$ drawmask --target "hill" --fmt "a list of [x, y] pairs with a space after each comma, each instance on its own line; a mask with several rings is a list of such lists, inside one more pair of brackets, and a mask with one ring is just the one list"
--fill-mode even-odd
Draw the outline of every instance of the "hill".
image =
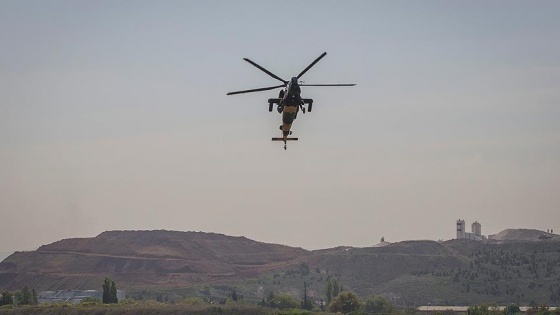
[[220, 234], [195, 232], [153, 231], [112, 231], [103, 233], [93, 238], [65, 239], [42, 247], [35, 251], [25, 252], [16, 252], [0, 263], [0, 289], [16, 289], [26, 284], [34, 286], [41, 290], [84, 289], [97, 288], [104, 277], [110, 275], [123, 285], [125, 289], [149, 287], [172, 287], [207, 282], [217, 279], [232, 278], [259, 272], [275, 266], [280, 266], [310, 254], [306, 250], [281, 245], [261, 243], [242, 237], [233, 237]]
[[0, 262], [4, 260], [6, 258], [12, 254], [14, 253], [12, 252], [0, 252]]
[[289, 260], [307, 254], [306, 250], [281, 245], [261, 243], [242, 237], [234, 237], [221, 234], [197, 232], [181, 232], [161, 230], [157, 231], [112, 231], [102, 233], [94, 238], [72, 239], [62, 240], [39, 248], [37, 252], [50, 253], [62, 252], [69, 253], [80, 253], [94, 255], [96, 254], [110, 256], [176, 260], [209, 261], [238, 265], [260, 265], [275, 261]]
[[560, 304], [560, 242], [554, 237], [516, 240], [517, 234], [527, 237], [524, 231], [511, 231], [499, 233], [503, 240], [484, 242], [465, 240], [453, 240], [445, 242], [425, 241], [409, 241], [383, 244], [384, 246], [363, 248], [341, 247], [312, 251], [280, 245], [263, 243], [244, 238], [212, 233], [160, 231], [117, 231], [105, 232], [93, 238], [69, 239], [42, 246], [36, 251], [15, 253], [0, 263], [0, 289], [18, 289], [27, 284], [41, 290], [81, 289], [99, 288], [105, 275], [115, 279], [120, 288], [136, 299], [163, 296], [171, 300], [194, 295], [214, 300], [223, 299], [235, 289], [249, 300], [258, 301], [272, 292], [288, 293], [298, 297], [303, 295], [304, 281], [308, 287], [308, 296], [317, 300], [324, 298], [327, 279], [335, 279], [347, 289], [354, 291], [364, 298], [378, 293], [401, 305], [468, 305], [480, 303]]
[[551, 239], [560, 240], [560, 235], [553, 234], [551, 233], [533, 229], [507, 229], [497, 234], [492, 236], [491, 239], [497, 241], [537, 241], [541, 239]]

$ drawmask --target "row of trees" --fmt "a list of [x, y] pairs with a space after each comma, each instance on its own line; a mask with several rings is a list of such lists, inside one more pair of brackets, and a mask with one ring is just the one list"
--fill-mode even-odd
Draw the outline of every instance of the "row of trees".
[[[514, 315], [520, 313], [521, 311], [519, 306], [515, 304], [511, 304], [501, 310], [496, 307], [491, 307], [485, 304], [482, 304], [469, 307], [468, 312], [469, 315]], [[560, 315], [560, 308], [552, 309], [546, 306], [542, 305], [540, 306], [534, 306], [528, 309], [526, 312], [527, 315]]]
[[[29, 288], [30, 287], [26, 286], [21, 290], [15, 292], [5, 291], [0, 295], [0, 306], [9, 305], [37, 305], [38, 303], [37, 295], [35, 289], [36, 288]], [[102, 286], [103, 289], [102, 302], [108, 304], [114, 303], [118, 303], [117, 292], [116, 285], [114, 281], [106, 277]]]
[[335, 313], [340, 312], [344, 314], [359, 311], [369, 314], [377, 314], [390, 313], [395, 310], [394, 306], [381, 296], [374, 296], [365, 300], [360, 299], [358, 295], [349, 291], [342, 291], [343, 287], [339, 280], [331, 276], [327, 281], [326, 286], [326, 292], [327, 300], [325, 304], [321, 298], [319, 305], [315, 305], [309, 298], [307, 291], [307, 283], [304, 281], [304, 288], [302, 300], [301, 301], [289, 294], [275, 294], [271, 291], [266, 299], [263, 298], [259, 305], [280, 309], [299, 308], [309, 310], [321, 308], [319, 309]]
[[[263, 299], [260, 305], [281, 309], [293, 309], [298, 308], [311, 310], [314, 309], [318, 311], [318, 307], [329, 312], [346, 314], [350, 313], [365, 314], [391, 314], [404, 313], [398, 310], [388, 301], [380, 296], [374, 296], [363, 300], [355, 293], [348, 291], [338, 292], [328, 304], [324, 305], [322, 301], [318, 306], [309, 301], [307, 293], [307, 285], [304, 281], [304, 288], [303, 299], [299, 300], [291, 295], [287, 294], [275, 294], [271, 292], [266, 299]], [[5, 305], [33, 305], [37, 304], [37, 296], [34, 288], [30, 289], [26, 285], [22, 290], [13, 292], [6, 291], [1, 294], [0, 299], [0, 306]], [[511, 304], [503, 310], [485, 305], [478, 305], [469, 307], [468, 312], [469, 315], [514, 315], [520, 313], [519, 305]], [[103, 284], [103, 303], [117, 303], [116, 290], [116, 283], [107, 277]], [[555, 309], [551, 309], [545, 306], [535, 306], [527, 311], [527, 315], [560, 315], [560, 308]], [[242, 297], [234, 289], [229, 297], [233, 301], [242, 300]], [[334, 278], [331, 287], [342, 287]], [[440, 315], [451, 314], [445, 311], [435, 313]], [[208, 303], [201, 299], [196, 303]], [[405, 313], [410, 314], [406, 310]]]
[[[321, 310], [325, 310], [329, 312], [346, 314], [350, 313], [365, 314], [391, 314], [404, 313], [398, 311], [396, 307], [382, 297], [377, 295], [363, 300], [356, 294], [350, 291], [335, 292], [334, 288], [342, 288], [339, 279], [332, 278], [327, 283], [326, 292], [334, 292], [338, 293], [324, 306], [322, 299], [320, 304]], [[260, 305], [281, 309], [296, 308], [309, 309], [318, 308], [308, 300], [307, 289], [306, 283], [304, 281], [304, 289], [303, 298], [301, 301], [288, 294], [275, 294], [271, 292], [266, 299], [263, 299]], [[518, 305], [512, 304], [503, 309], [501, 309], [482, 304], [469, 307], [468, 312], [469, 315], [514, 315], [520, 313], [520, 309]], [[552, 309], [545, 306], [535, 306], [526, 311], [528, 315], [560, 315], [560, 308]], [[434, 313], [439, 315], [452, 314], [453, 312], [442, 311]], [[410, 313], [415, 313], [412, 308]], [[409, 314], [409, 310], [404, 312]]]
[[37, 296], [36, 292], [34, 288], [30, 289], [27, 285], [21, 290], [15, 292], [5, 291], [1, 294], [0, 299], [0, 306], [7, 305], [36, 305], [38, 304], [37, 300]]
[[340, 312], [345, 314], [358, 311], [369, 314], [385, 314], [394, 312], [395, 310], [394, 306], [382, 297], [377, 295], [362, 301], [356, 294], [350, 291], [342, 291], [327, 305], [327, 310], [330, 312]]

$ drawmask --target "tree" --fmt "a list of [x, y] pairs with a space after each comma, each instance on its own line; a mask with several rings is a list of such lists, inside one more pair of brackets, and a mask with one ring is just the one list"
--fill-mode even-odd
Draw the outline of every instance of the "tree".
[[18, 301], [18, 305], [31, 305], [32, 303], [32, 295], [31, 290], [27, 287], [29, 286], [24, 286], [24, 287], [21, 291], [21, 299], [22, 300]]
[[114, 281], [111, 281], [111, 288], [110, 292], [111, 296], [111, 303], [117, 304], [118, 303], [117, 290], [116, 285]]
[[361, 307], [362, 303], [357, 295], [349, 291], [345, 291], [338, 294], [329, 304], [327, 308], [329, 312], [341, 312], [345, 314], [358, 310]]
[[103, 291], [102, 298], [102, 302], [105, 304], [111, 304], [118, 303], [116, 284], [110, 278], [106, 277], [104, 280], [104, 284], [102, 285]]
[[300, 264], [300, 272], [302, 276], [305, 276], [309, 274], [310, 273], [310, 269], [308, 265], [304, 262]]
[[529, 309], [528, 309], [526, 313], [530, 315], [548, 315], [552, 314], [552, 313], [546, 305], [542, 305], [538, 306], [534, 306]]
[[14, 304], [14, 299], [12, 293], [8, 291], [4, 291], [1, 295], [0, 302], [0, 306], [6, 305], [10, 305]]
[[274, 299], [275, 295], [274, 295], [273, 291], [271, 291], [267, 298], [266, 303], [266, 305], [270, 305], [271, 301]]
[[303, 309], [311, 310], [313, 308], [313, 304], [308, 300], [307, 295], [307, 284], [304, 280], [304, 295], [303, 300], [301, 305]]
[[163, 302], [164, 300], [163, 295], [162, 293], [158, 293], [155, 298], [156, 301], [159, 302]]
[[489, 308], [488, 305], [482, 304], [478, 305], [468, 307], [468, 314], [473, 315], [504, 315], [497, 308], [493, 307], [494, 308]]
[[17, 291], [15, 291], [13, 295], [13, 304], [17, 305], [21, 305], [23, 301], [23, 296], [21, 291], [19, 290]]
[[327, 304], [331, 302], [333, 297], [333, 290], [332, 279], [330, 278], [328, 278], [326, 285], [326, 292]]
[[269, 306], [272, 307], [280, 309], [293, 308], [297, 308], [300, 304], [300, 302], [290, 295], [288, 294], [278, 294], [273, 297], [269, 302]]
[[237, 301], [239, 300], [239, 296], [236, 291], [235, 289], [231, 292], [230, 296], [233, 301]]
[[342, 290], [342, 286], [343, 285], [339, 284], [338, 280], [333, 278], [334, 277], [329, 277], [327, 280], [326, 287], [326, 291], [327, 303], [330, 303], [334, 297], [336, 297]]
[[15, 291], [14, 293], [7, 291], [3, 292], [0, 297], [0, 306], [7, 305], [37, 305], [37, 298], [34, 287], [31, 291], [28, 286], [24, 286], [23, 290]]
[[514, 304], [509, 304], [504, 310], [504, 314], [507, 315], [513, 315], [520, 312], [520, 309], [518, 305]]
[[37, 296], [35, 289], [36, 288], [32, 288], [32, 292], [31, 305], [38, 305], [38, 301]]
[[110, 303], [110, 279], [106, 277], [102, 286], [103, 291], [102, 296], [102, 301], [105, 305], [106, 304]]
[[333, 279], [333, 297], [336, 297], [341, 291], [341, 287], [336, 279]]
[[369, 314], [369, 313], [376, 314], [387, 313], [391, 313], [393, 309], [392, 305], [386, 300], [382, 297], [377, 295], [373, 297], [366, 299], [364, 303], [364, 311]]

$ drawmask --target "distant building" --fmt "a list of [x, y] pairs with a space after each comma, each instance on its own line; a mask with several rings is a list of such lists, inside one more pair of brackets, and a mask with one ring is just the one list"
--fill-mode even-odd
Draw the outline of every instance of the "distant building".
[[486, 238], [481, 232], [481, 224], [477, 221], [473, 222], [471, 226], [471, 232], [466, 232], [465, 224], [464, 220], [458, 219], [456, 225], [456, 232], [457, 230], [456, 238], [459, 239], [468, 239], [480, 241], [485, 240]]
[[457, 221], [457, 239], [461, 239], [465, 238], [465, 221], [460, 219], [458, 220]]
[[[37, 297], [38, 303], [47, 303], [70, 302], [73, 304], [77, 304], [86, 298], [90, 298], [102, 300], [103, 292], [99, 290], [62, 290], [58, 291], [47, 291], [39, 292]], [[117, 297], [119, 301], [125, 299], [125, 291], [117, 290]]]
[[471, 227], [472, 231], [472, 234], [473, 232], [475, 236], [482, 236], [481, 231], [481, 225], [478, 221], [474, 221], [476, 222], [473, 222]]

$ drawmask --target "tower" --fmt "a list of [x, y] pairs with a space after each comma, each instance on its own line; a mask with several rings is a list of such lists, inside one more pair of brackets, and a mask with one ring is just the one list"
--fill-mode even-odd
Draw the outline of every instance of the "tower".
[[481, 225], [478, 221], [474, 221], [476, 222], [473, 222], [471, 228], [472, 226], [472, 232], [476, 237], [480, 237], [482, 235], [481, 232]]
[[457, 239], [460, 239], [465, 238], [465, 221], [460, 219], [458, 220], [457, 221]]

